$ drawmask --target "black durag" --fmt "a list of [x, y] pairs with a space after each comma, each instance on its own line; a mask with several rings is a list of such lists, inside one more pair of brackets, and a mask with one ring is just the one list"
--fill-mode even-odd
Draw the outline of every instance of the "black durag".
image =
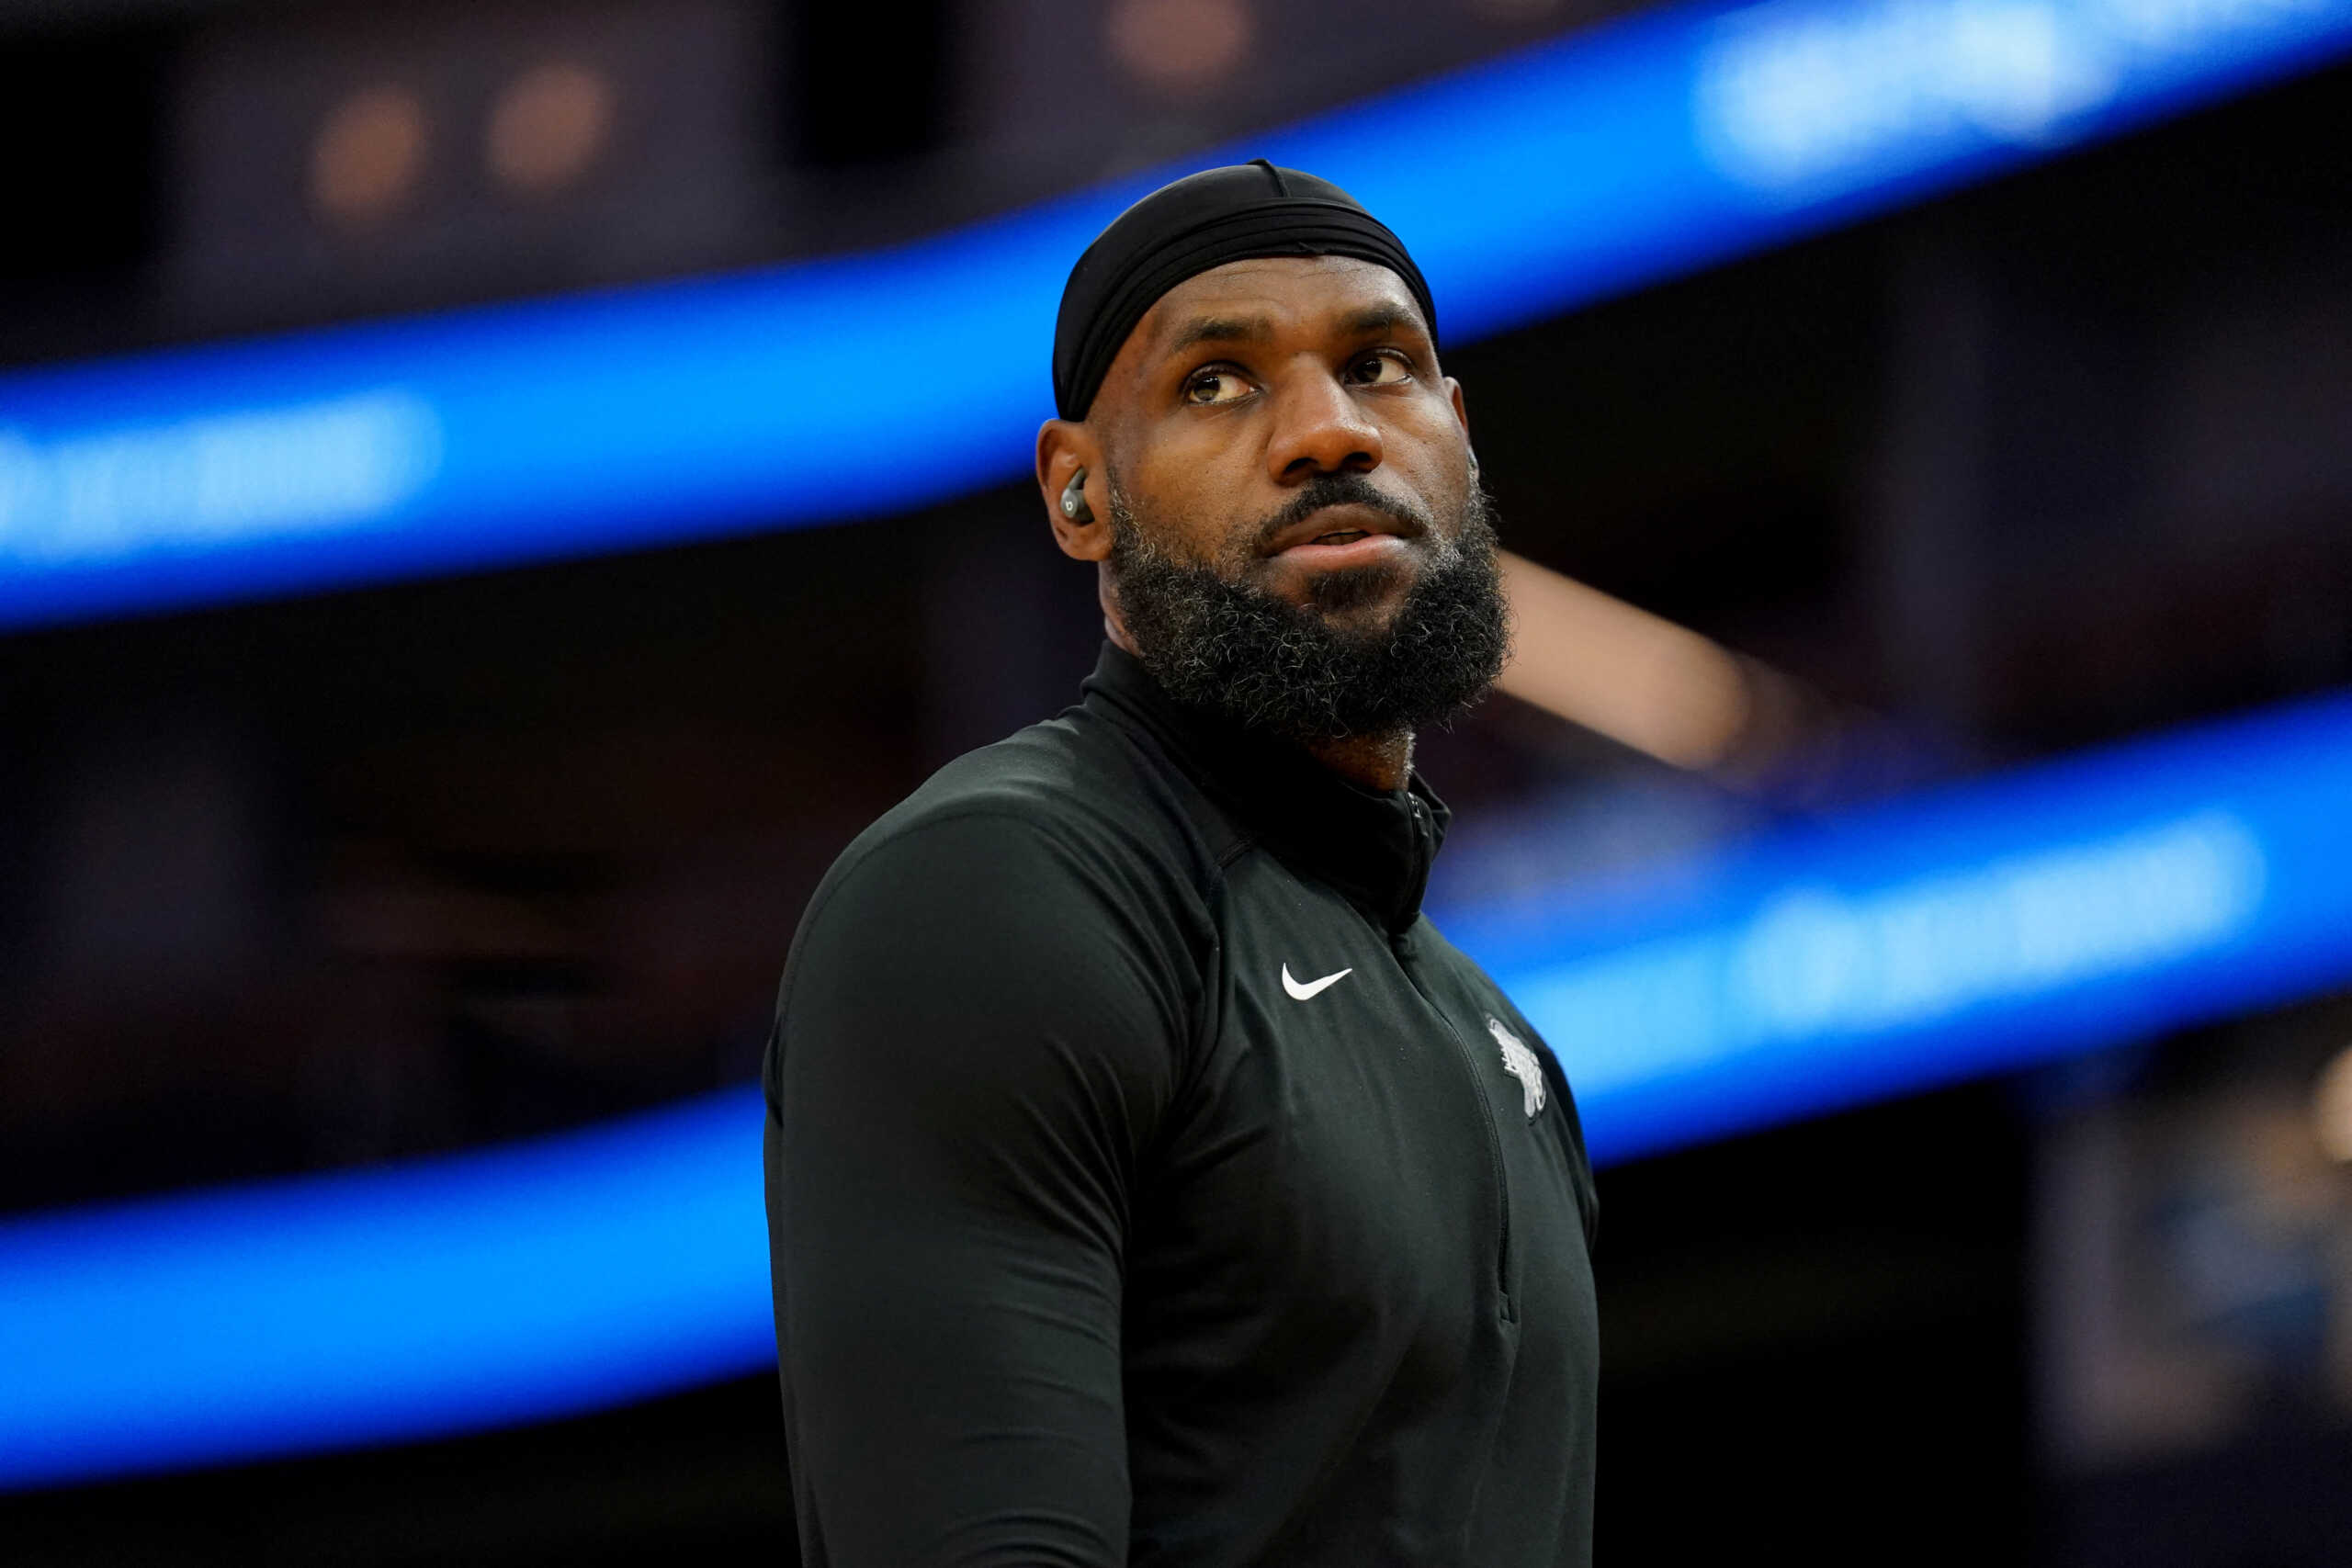
[[1345, 191], [1320, 177], [1260, 161], [1207, 170], [1164, 186], [1126, 209], [1101, 233], [1076, 263], [1065, 288], [1057, 320], [1053, 359], [1054, 389], [1060, 417], [1082, 421], [1122, 344], [1155, 303], [1178, 283], [1233, 261], [1278, 256], [1347, 256], [1386, 266], [1403, 281], [1419, 305], [1434, 341], [1438, 323], [1429, 287], [1399, 239]]

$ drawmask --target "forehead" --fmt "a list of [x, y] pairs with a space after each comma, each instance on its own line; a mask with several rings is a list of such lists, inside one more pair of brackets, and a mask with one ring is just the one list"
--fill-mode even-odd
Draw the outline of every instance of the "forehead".
[[1226, 264], [1182, 281], [1159, 299], [1138, 324], [1126, 347], [1161, 353], [1203, 321], [1265, 326], [1277, 331], [1347, 330], [1371, 311], [1394, 310], [1425, 333], [1428, 327], [1411, 293], [1396, 274], [1375, 263], [1346, 256], [1251, 258]]

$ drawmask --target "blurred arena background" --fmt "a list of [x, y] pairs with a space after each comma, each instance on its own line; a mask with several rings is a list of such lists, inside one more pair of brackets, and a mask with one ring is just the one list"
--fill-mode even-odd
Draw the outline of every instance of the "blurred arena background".
[[0, 1558], [21, 1563], [503, 1563], [790, 1558], [749, 1095], [773, 986], [803, 898], [848, 837], [941, 761], [1066, 703], [1100, 636], [1090, 576], [1050, 551], [1025, 471], [1061, 272], [1095, 225], [1168, 173], [1265, 151], [1349, 185], [1425, 257], [1515, 563], [1521, 654], [1501, 694], [1422, 754], [1460, 819], [1432, 903], [1544, 1025], [1578, 1089], [1603, 1170], [1603, 1554], [2241, 1567], [2341, 1564], [2352, 1536], [2352, 59], [2344, 0], [585, 0], [388, 6], [310, 0], [10, 0], [0, 24]]

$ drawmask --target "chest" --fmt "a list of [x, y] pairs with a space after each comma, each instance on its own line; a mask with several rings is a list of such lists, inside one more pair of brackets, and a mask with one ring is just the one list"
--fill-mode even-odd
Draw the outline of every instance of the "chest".
[[1264, 863], [1235, 869], [1223, 914], [1214, 1006], [1182, 1114], [1168, 1144], [1142, 1258], [1173, 1263], [1159, 1287], [1199, 1314], [1228, 1309], [1272, 1332], [1363, 1333], [1393, 1339], [1400, 1374], [1445, 1379], [1485, 1325], [1589, 1298], [1575, 1169], [1563, 1112], [1516, 1014], [1486, 976], [1424, 923], [1400, 940], [1378, 929], [1338, 895]]

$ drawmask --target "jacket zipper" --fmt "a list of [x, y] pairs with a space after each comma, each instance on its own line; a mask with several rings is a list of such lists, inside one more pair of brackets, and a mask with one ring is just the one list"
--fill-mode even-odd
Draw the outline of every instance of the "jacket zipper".
[[[1400, 957], [1400, 963], [1417, 991], [1440, 1020], [1453, 1042], [1482, 1117], [1498, 1207], [1498, 1241], [1495, 1280], [1507, 1318], [1516, 1316], [1509, 1283], [1508, 1266], [1510, 1245], [1510, 1199], [1499, 1134], [1493, 1109], [1476, 1061], [1450, 1014], [1422, 986], [1410, 964]], [[1429, 831], [1423, 805], [1416, 796], [1408, 802], [1417, 841], [1425, 839]], [[1425, 850], [1421, 859], [1425, 866], [1429, 858]], [[1401, 933], [1391, 944], [1401, 941]]]

